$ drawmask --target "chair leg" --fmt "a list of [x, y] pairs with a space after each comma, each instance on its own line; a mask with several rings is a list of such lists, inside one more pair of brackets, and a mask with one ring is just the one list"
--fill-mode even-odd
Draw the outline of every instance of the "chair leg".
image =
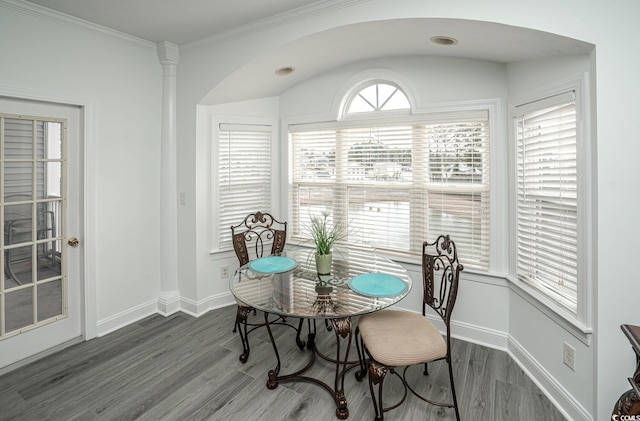
[[357, 381], [362, 381], [367, 373], [366, 355], [364, 349], [364, 343], [360, 335], [359, 329], [360, 328], [356, 327], [355, 334], [355, 340], [356, 348], [358, 356], [359, 368], [355, 373], [355, 377]]
[[306, 342], [301, 338], [304, 321], [304, 319], [300, 318], [298, 323], [298, 327], [296, 329], [296, 343], [298, 347], [302, 350], [303, 350], [306, 345]]
[[243, 352], [240, 356], [239, 359], [242, 363], [246, 363], [248, 359], [250, 351], [247, 328], [247, 323], [248, 315], [252, 309], [248, 307], [237, 306], [236, 322], [235, 323], [234, 331], [238, 331], [242, 344], [243, 348]]
[[450, 383], [451, 391], [453, 399], [453, 404], [457, 421], [460, 421], [460, 418], [458, 405], [457, 400], [454, 383], [453, 372], [451, 361], [451, 356], [449, 355], [446, 360], [448, 365], [449, 371]]
[[424, 363], [424, 368], [423, 375], [429, 375], [428, 368], [428, 363]]
[[[369, 387], [375, 411], [375, 421], [383, 421], [384, 414], [383, 403], [383, 382], [385, 377], [388, 372], [388, 368], [372, 360], [369, 364]], [[374, 385], [378, 384], [378, 399], [376, 400], [374, 389]]]

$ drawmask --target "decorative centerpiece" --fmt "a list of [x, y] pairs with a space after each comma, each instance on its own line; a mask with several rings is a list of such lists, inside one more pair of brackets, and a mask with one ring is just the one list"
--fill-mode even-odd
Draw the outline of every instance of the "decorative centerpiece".
[[342, 219], [334, 219], [333, 224], [328, 223], [329, 211], [322, 211], [322, 217], [312, 216], [309, 230], [315, 244], [316, 252], [315, 256], [317, 272], [320, 275], [326, 275], [331, 273], [332, 256], [333, 258], [332, 250], [335, 243], [347, 237], [348, 231], [347, 226]]

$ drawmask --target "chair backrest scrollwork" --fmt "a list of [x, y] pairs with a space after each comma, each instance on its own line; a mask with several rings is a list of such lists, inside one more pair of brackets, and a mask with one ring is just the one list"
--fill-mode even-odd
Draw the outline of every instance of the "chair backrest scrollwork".
[[433, 243], [423, 242], [422, 267], [423, 265], [423, 315], [426, 314], [427, 306], [431, 307], [444, 321], [448, 331], [450, 328], [450, 320], [452, 311], [456, 301], [460, 274], [463, 269], [463, 265], [459, 263], [455, 242], [450, 239], [449, 235], [440, 235]]
[[241, 266], [247, 264], [251, 259], [263, 257], [266, 245], [271, 244], [270, 255], [276, 255], [281, 253], [285, 248], [287, 223], [278, 221], [269, 213], [258, 212], [247, 215], [241, 223], [237, 225], [231, 226], [232, 240], [234, 250]]

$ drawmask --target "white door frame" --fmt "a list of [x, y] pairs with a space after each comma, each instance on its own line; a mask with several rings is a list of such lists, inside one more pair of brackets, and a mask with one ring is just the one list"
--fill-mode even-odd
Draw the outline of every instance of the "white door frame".
[[37, 101], [41, 101], [79, 107], [81, 108], [80, 123], [82, 125], [80, 142], [82, 146], [83, 156], [83, 177], [81, 191], [84, 199], [82, 212], [83, 216], [83, 254], [82, 258], [83, 264], [81, 268], [81, 300], [83, 301], [81, 321], [81, 329], [84, 340], [94, 339], [97, 335], [96, 271], [95, 252], [95, 189], [91, 187], [95, 185], [95, 106], [93, 101], [88, 98], [74, 96], [60, 93], [13, 87], [0, 84], [0, 96]]

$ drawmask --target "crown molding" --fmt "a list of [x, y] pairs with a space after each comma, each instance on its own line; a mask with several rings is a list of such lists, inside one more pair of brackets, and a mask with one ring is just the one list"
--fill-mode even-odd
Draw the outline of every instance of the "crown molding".
[[311, 17], [324, 14], [356, 5], [362, 3], [370, 2], [372, 0], [324, 0], [304, 6], [270, 17], [259, 20], [224, 31], [215, 34], [198, 40], [187, 43], [181, 45], [181, 50], [191, 50], [204, 47], [226, 39], [237, 38], [246, 36], [282, 26], [298, 21], [302, 21]]
[[21, 0], [0, 0], [0, 7], [4, 7], [28, 15], [60, 24], [73, 27], [82, 31], [102, 34], [140, 46], [155, 50], [156, 48], [156, 43], [137, 37], [129, 35], [119, 31], [81, 19], [38, 5]]
[[[370, 1], [372, 0], [324, 0], [270, 17], [243, 25], [188, 43], [183, 44], [179, 47], [184, 50], [196, 49], [227, 39], [249, 35], [295, 22], [307, 19], [314, 16], [324, 14]], [[70, 26], [83, 31], [102, 34], [150, 49], [156, 50], [157, 44], [153, 42], [137, 37], [94, 23], [23, 0], [0, 0], [0, 6], [28, 15], [60, 24]]]

